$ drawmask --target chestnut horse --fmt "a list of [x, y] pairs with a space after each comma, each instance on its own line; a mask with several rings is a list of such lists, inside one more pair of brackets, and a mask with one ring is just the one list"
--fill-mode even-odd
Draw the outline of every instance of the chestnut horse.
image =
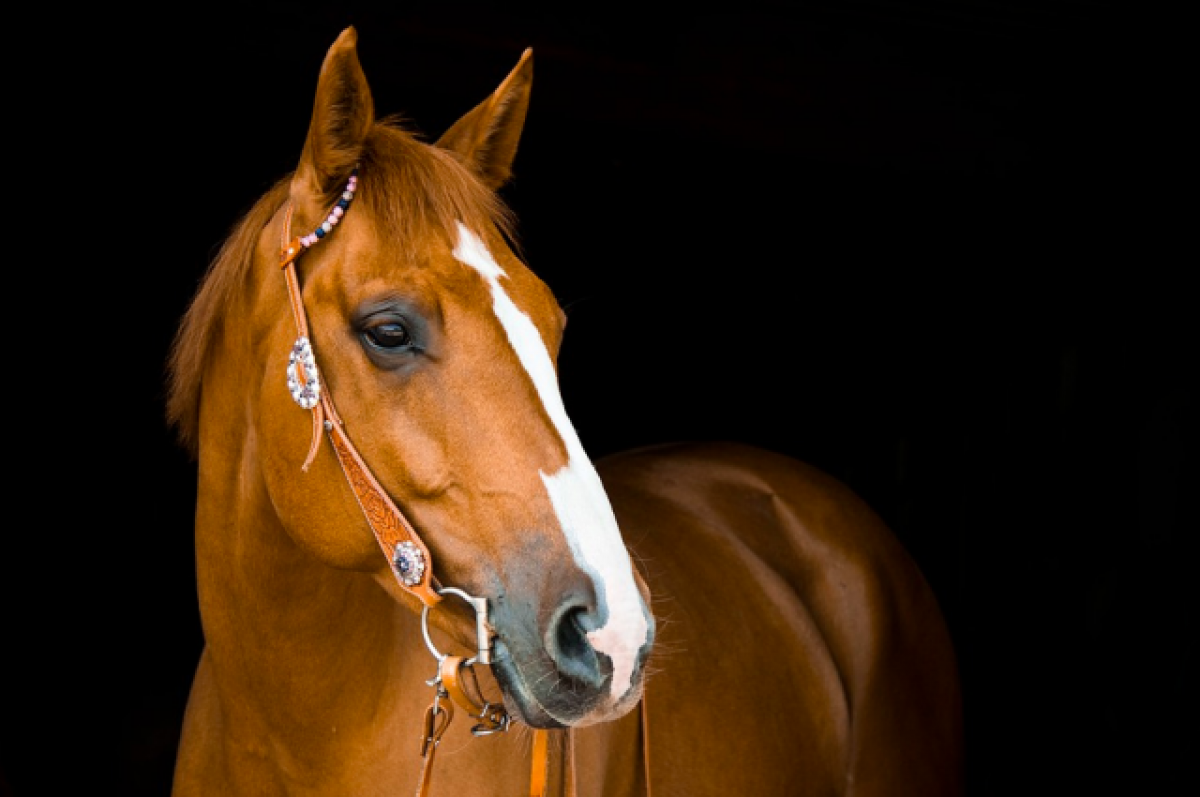
[[590, 462], [564, 408], [556, 379], [565, 318], [552, 293], [513, 251], [512, 218], [495, 193], [509, 177], [530, 98], [532, 55], [527, 49], [498, 88], [430, 145], [392, 119], [378, 119], [350, 27], [331, 45], [318, 76], [310, 126], [296, 167], [253, 205], [226, 239], [184, 317], [171, 353], [168, 417], [199, 466], [194, 540], [204, 645], [190, 693], [176, 761], [174, 795], [191, 795], [857, 795], [956, 795], [962, 788], [961, 704], [954, 652], [935, 597], [910, 556], [865, 503], [833, 478], [783, 455], [735, 444], [668, 444]]

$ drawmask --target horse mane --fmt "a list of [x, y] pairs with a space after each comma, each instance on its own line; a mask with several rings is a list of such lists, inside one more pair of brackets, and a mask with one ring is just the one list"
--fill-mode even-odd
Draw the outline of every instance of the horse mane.
[[[479, 233], [493, 226], [518, 250], [514, 220], [510, 210], [494, 190], [489, 189], [454, 152], [424, 143], [405, 128], [396, 116], [378, 120], [365, 141], [359, 163], [359, 184], [353, 212], [366, 213], [387, 236], [389, 244], [399, 246], [405, 258], [418, 263], [412, 255], [429, 235], [440, 235], [453, 246], [457, 221]], [[221, 323], [253, 264], [258, 237], [288, 198], [292, 173], [281, 177], [235, 224], [208, 267], [175, 335], [168, 359], [167, 421], [175, 430], [182, 446], [194, 460], [198, 455], [200, 404], [204, 373], [220, 336]], [[332, 204], [342, 189], [339, 184], [327, 199]]]

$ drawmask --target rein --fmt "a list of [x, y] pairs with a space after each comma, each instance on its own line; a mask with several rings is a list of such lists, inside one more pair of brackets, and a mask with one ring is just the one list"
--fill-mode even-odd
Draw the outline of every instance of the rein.
[[[474, 736], [485, 736], [509, 730], [512, 720], [506, 709], [483, 698], [473, 667], [474, 663], [491, 664], [491, 633], [488, 625], [487, 600], [452, 587], [441, 587], [433, 574], [430, 552], [408, 520], [383, 489], [347, 435], [327, 389], [322, 389], [295, 264], [299, 256], [332, 232], [350, 206], [358, 186], [357, 166], [351, 173], [345, 189], [324, 220], [311, 234], [290, 238], [293, 203], [288, 200], [283, 226], [280, 262], [298, 335], [289, 358], [286, 381], [296, 404], [312, 412], [312, 439], [302, 470], [306, 472], [317, 454], [323, 430], [329, 437], [331, 445], [354, 494], [400, 587], [423, 601], [422, 633], [438, 664], [437, 674], [426, 683], [435, 689], [434, 699], [423, 717], [420, 751], [424, 761], [415, 795], [427, 796], [436, 750], [453, 717], [455, 702], [478, 722], [470, 729]], [[433, 645], [428, 632], [428, 611], [439, 604], [445, 594], [453, 594], [467, 601], [475, 611], [477, 654], [469, 658], [441, 654]], [[549, 768], [548, 731], [534, 728], [530, 797], [545, 796]], [[565, 792], [574, 795], [571, 738], [568, 730], [564, 754]]]

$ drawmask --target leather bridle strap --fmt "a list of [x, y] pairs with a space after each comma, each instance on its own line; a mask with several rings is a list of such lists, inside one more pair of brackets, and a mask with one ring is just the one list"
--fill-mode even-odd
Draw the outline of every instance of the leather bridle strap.
[[449, 725], [454, 713], [453, 705], [436, 703], [429, 707], [424, 715], [421, 754], [424, 760], [417, 787], [416, 797], [427, 797], [430, 788], [433, 762], [442, 737]]
[[296, 260], [314, 243], [322, 238], [341, 217], [353, 196], [357, 176], [353, 173], [348, 187], [323, 224], [324, 232], [291, 239], [290, 233], [293, 204], [288, 202], [283, 223], [280, 265], [285, 277], [290, 304], [299, 337], [292, 357], [302, 386], [311, 388], [309, 399], [316, 393], [317, 399], [312, 405], [313, 437], [303, 470], [307, 471], [319, 446], [322, 429], [327, 433], [348, 482], [401, 588], [413, 594], [427, 606], [433, 606], [442, 600], [432, 569], [432, 562], [428, 549], [405, 517], [375, 478], [346, 433], [327, 389], [319, 385], [302, 296], [296, 271]]
[[[486, 728], [491, 704], [484, 699], [469, 661], [462, 657], [444, 656], [439, 663], [439, 681], [451, 700], [471, 716], [484, 721], [482, 727]], [[550, 731], [534, 728], [532, 742], [529, 797], [549, 797], [550, 753]], [[573, 755], [574, 743], [570, 729], [566, 729], [561, 740], [561, 761], [558, 772], [563, 797], [575, 797], [576, 791]], [[638, 707], [645, 797], [651, 797], [649, 734], [647, 696], [644, 692]], [[422, 784], [428, 784], [430, 750], [422, 776]], [[417, 797], [426, 797], [419, 789]], [[504, 713], [500, 708], [495, 715]], [[482, 726], [476, 726], [474, 733]]]
[[639, 702], [640, 724], [640, 729], [642, 740], [643, 771], [645, 791], [645, 797], [651, 797], [651, 788], [650, 765], [648, 705], [647, 694], [643, 686], [643, 695]]
[[507, 730], [511, 721], [508, 713], [502, 704], [495, 704], [484, 698], [473, 669], [473, 660], [468, 660], [458, 656], [445, 656], [440, 660], [438, 680], [451, 700], [464, 710], [479, 723], [472, 728], [472, 733], [477, 736], [484, 736]]
[[530, 787], [530, 797], [544, 797], [548, 775], [549, 766], [548, 753], [548, 732], [543, 729], [535, 729], [533, 736]]
[[[473, 669], [469, 662], [462, 657], [444, 656], [439, 663], [439, 681], [451, 701], [481, 722], [472, 729], [472, 733], [481, 735], [501, 729], [500, 721], [506, 722], [507, 712], [502, 708], [493, 708], [488, 700], [484, 699]], [[547, 797], [547, 788], [550, 768], [549, 731], [534, 728], [530, 772], [529, 797]], [[562, 776], [564, 797], [574, 797], [575, 791], [568, 760], [571, 750], [570, 730], [564, 731]], [[423, 774], [422, 783], [427, 782], [427, 777]], [[419, 790], [417, 797], [425, 797]]]

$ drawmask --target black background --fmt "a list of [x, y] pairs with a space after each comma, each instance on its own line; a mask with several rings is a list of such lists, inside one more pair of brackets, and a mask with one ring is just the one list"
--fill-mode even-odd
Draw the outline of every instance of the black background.
[[506, 198], [517, 212], [527, 261], [554, 289], [572, 319], [560, 361], [563, 398], [590, 455], [685, 437], [740, 439], [797, 456], [848, 482], [890, 523], [936, 589], [957, 644], [965, 698], [969, 795], [1155, 793], [1180, 786], [1195, 743], [1196, 606], [1184, 543], [1196, 531], [1196, 409], [1194, 247], [1168, 241], [1195, 222], [1172, 197], [1194, 193], [1177, 146], [1181, 52], [1171, 46], [1172, 23], [1113, 3], [909, 2], [662, 4], [615, 2], [548, 11], [464, 3], [212, 8], [60, 15], [36, 32], [43, 107], [20, 113], [22, 131], [57, 130], [36, 182], [54, 182], [54, 204], [15, 202], [12, 223], [38, 213], [30, 273], [46, 280], [20, 324], [40, 366], [16, 381], [26, 481], [10, 500], [26, 507], [34, 547], [7, 556], [0, 795], [66, 794], [80, 787], [135, 797], [166, 794], [188, 685], [201, 645], [191, 546], [195, 472], [163, 422], [163, 368], [172, 333], [206, 265], [235, 218], [297, 161], [322, 58], [340, 30], [353, 23], [379, 113], [400, 113], [430, 141], [492, 91], [530, 45], [536, 62], [532, 105]]

